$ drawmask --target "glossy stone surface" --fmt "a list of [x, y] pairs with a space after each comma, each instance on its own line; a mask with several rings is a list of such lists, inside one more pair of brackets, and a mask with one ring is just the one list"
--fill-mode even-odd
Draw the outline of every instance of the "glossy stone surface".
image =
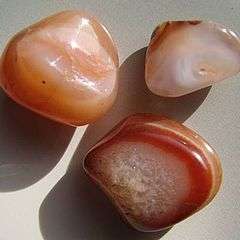
[[140, 114], [129, 117], [122, 122], [89, 151], [84, 162], [84, 168], [86, 172], [100, 187], [110, 198], [118, 209], [122, 216], [136, 229], [142, 231], [156, 231], [170, 227], [188, 217], [208, 204], [213, 198], [219, 189], [222, 175], [219, 159], [215, 151], [211, 148], [207, 142], [194, 132], [181, 124], [169, 119], [159, 116], [144, 114]]
[[117, 91], [117, 76], [119, 63], [117, 49], [111, 37], [104, 26], [99, 23], [95, 18], [86, 13], [79, 11], [65, 11], [49, 17], [29, 27], [15, 35], [10, 41], [6, 48], [2, 57], [0, 69], [1, 79], [1, 84], [6, 93], [17, 102], [44, 116], [66, 124], [75, 125], [82, 125], [94, 121], [105, 113], [112, 105], [115, 99]]
[[145, 77], [148, 88], [154, 93], [161, 96], [172, 97], [176, 97], [184, 95], [208, 86], [237, 74], [240, 70], [240, 43], [239, 36], [230, 29], [218, 23], [199, 21], [171, 21], [164, 23], [156, 28], [154, 32], [147, 51]]

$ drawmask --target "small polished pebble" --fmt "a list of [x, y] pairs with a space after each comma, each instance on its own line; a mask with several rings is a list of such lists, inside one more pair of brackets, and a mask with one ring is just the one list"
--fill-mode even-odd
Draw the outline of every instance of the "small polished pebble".
[[96, 120], [109, 110], [116, 98], [118, 85], [118, 72], [119, 62], [117, 49], [110, 35], [104, 26], [92, 16], [87, 13], [80, 11], [64, 11], [44, 19], [16, 34], [9, 42], [3, 54], [0, 65], [0, 79], [3, 90], [14, 100], [20, 104], [48, 118], [67, 124], [77, 126], [92, 122]]
[[240, 72], [240, 42], [239, 35], [230, 29], [218, 23], [203, 21], [170, 21], [162, 24], [157, 27], [154, 32], [147, 50], [146, 59], [145, 78], [148, 88], [157, 95], [168, 97], [176, 97], [184, 95], [209, 86], [235, 75]]
[[86, 156], [84, 163], [84, 168], [86, 172], [108, 196], [126, 221], [136, 229], [143, 232], [158, 231], [170, 227], [190, 216], [204, 207], [212, 200], [218, 191], [220, 186], [222, 173], [219, 159], [216, 153], [210, 145], [199, 135], [183, 125], [177, 122], [161, 116], [144, 114], [140, 114], [131, 116], [124, 120], [91, 149]]

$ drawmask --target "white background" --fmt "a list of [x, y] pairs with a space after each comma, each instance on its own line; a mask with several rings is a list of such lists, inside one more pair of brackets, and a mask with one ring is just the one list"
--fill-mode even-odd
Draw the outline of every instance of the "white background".
[[[97, 16], [108, 29], [117, 43], [121, 62], [120, 75], [120, 88], [118, 100], [112, 110], [103, 118], [88, 128], [85, 135], [81, 141], [82, 129], [78, 129], [74, 136], [74, 128], [64, 126], [42, 118], [18, 106], [10, 100], [0, 90], [0, 240], [121, 240], [156, 240], [160, 238], [166, 240], [239, 240], [240, 234], [240, 163], [239, 159], [240, 151], [240, 85], [239, 76], [199, 92], [177, 99], [164, 99], [153, 95], [146, 89], [143, 78], [144, 66], [144, 48], [147, 44], [152, 31], [157, 24], [165, 20], [182, 19], [202, 19], [220, 22], [240, 32], [240, 23], [239, 19], [240, 1], [236, 0], [195, 0], [191, 1], [179, 0], [153, 0], [149, 1], [141, 0], [75, 0], [66, 1], [62, 0], [0, 0], [0, 50], [2, 50], [10, 37], [15, 33], [30, 24], [46, 16], [58, 11], [68, 9], [83, 9]], [[124, 117], [134, 112], [152, 112], [165, 114], [182, 122], [199, 132], [217, 151], [221, 158], [224, 171], [224, 181], [220, 192], [212, 203], [202, 211], [174, 227], [170, 231], [156, 234], [145, 234], [136, 232], [128, 228], [120, 219], [108, 201], [83, 173], [81, 166], [82, 158], [87, 149]], [[66, 171], [65, 176], [58, 182]]]

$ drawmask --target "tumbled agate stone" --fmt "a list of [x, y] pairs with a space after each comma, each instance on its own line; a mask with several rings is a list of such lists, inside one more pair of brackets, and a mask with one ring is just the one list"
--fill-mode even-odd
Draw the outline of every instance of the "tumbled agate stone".
[[196, 133], [181, 124], [169, 119], [159, 116], [153, 115], [141, 114], [132, 116], [122, 122], [89, 151], [84, 162], [84, 167], [86, 172], [100, 187], [109, 197], [122, 215], [135, 229], [142, 231], [156, 231], [170, 227], [188, 217], [201, 209], [211, 201], [219, 189], [221, 181], [221, 168], [219, 159], [216, 153], [205, 140]]
[[230, 29], [218, 23], [201, 21], [170, 21], [158, 26], [155, 30], [147, 50], [146, 59], [146, 64], [145, 77], [148, 88], [154, 93], [161, 96], [172, 97], [176, 97], [184, 95], [206, 87], [235, 75], [240, 71], [240, 40], [238, 35]]
[[111, 37], [104, 26], [93, 17], [86, 13], [79, 11], [65, 11], [49, 17], [29, 27], [15, 35], [10, 41], [4, 52], [0, 66], [1, 82], [2, 87], [9, 96], [17, 102], [26, 107], [44, 116], [66, 124], [75, 125], [82, 125], [94, 121], [104, 114], [112, 105], [116, 97], [117, 89], [117, 75], [119, 63], [117, 49]]

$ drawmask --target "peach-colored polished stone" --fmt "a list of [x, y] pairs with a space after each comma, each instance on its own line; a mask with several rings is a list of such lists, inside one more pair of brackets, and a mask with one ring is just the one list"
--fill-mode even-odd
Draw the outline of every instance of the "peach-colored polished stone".
[[146, 83], [150, 90], [157, 95], [169, 97], [176, 97], [187, 94], [200, 89], [206, 87], [230, 77], [236, 74], [240, 71], [240, 40], [238, 35], [230, 29], [218, 23], [199, 21], [170, 21], [158, 26], [154, 32], [146, 54], [146, 70], [145, 75]]
[[218, 191], [220, 186], [222, 173], [219, 159], [216, 153], [203, 138], [196, 133], [181, 124], [169, 119], [160, 116], [143, 114], [139, 114], [130, 117], [122, 122], [89, 151], [84, 162], [84, 167], [87, 173], [104, 191], [111, 199], [125, 219], [135, 228], [141, 231], [156, 231], [170, 227], [193, 214], [208, 204], [214, 197]]
[[111, 37], [104, 26], [99, 23], [95, 18], [86, 13], [79, 11], [65, 11], [49, 17], [27, 28], [14, 36], [10, 41], [6, 48], [2, 58], [0, 70], [2, 87], [11, 98], [28, 108], [42, 115], [60, 122], [72, 125], [82, 125], [94, 121], [105, 113], [112, 105], [116, 97], [117, 89], [117, 76], [119, 63], [117, 49]]

